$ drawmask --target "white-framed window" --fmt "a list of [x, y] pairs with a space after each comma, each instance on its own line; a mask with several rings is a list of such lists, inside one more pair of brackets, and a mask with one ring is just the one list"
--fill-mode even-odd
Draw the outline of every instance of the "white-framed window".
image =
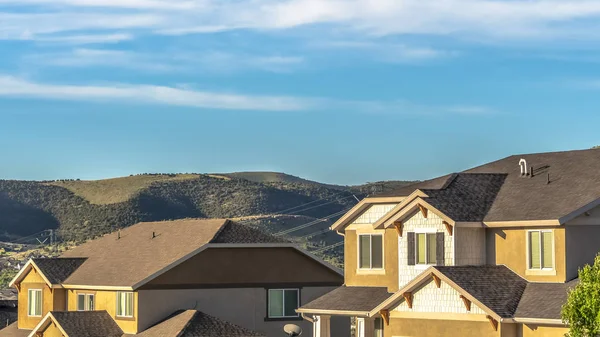
[[77, 310], [80, 311], [93, 311], [95, 307], [95, 296], [94, 294], [82, 293], [78, 293], [77, 296]]
[[553, 252], [553, 234], [552, 230], [531, 230], [527, 232], [528, 260], [528, 268], [534, 270], [550, 270], [554, 269]]
[[133, 292], [117, 292], [117, 305], [116, 316], [121, 317], [133, 317], [134, 311], [134, 297]]
[[416, 259], [415, 263], [418, 265], [432, 265], [436, 264], [436, 243], [437, 233], [433, 232], [416, 232], [415, 235], [415, 248], [416, 250], [415, 255]]
[[360, 234], [359, 237], [359, 269], [383, 269], [383, 234]]
[[36, 317], [40, 317], [42, 314], [42, 290], [40, 289], [29, 289], [28, 292], [28, 316]]
[[268, 289], [268, 318], [286, 318], [297, 317], [300, 315], [295, 311], [298, 309], [300, 302], [300, 293], [299, 289]]

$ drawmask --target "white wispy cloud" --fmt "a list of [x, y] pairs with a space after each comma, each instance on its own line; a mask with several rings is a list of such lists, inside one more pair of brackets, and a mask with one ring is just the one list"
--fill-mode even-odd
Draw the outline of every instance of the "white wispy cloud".
[[75, 45], [96, 44], [105, 44], [116, 43], [131, 40], [135, 37], [131, 34], [115, 33], [113, 34], [99, 34], [61, 35], [55, 36], [51, 35], [49, 36], [36, 36], [35, 40], [39, 42], [43, 42], [58, 43]]
[[295, 111], [307, 109], [309, 105], [301, 99], [279, 96], [261, 96], [217, 93], [213, 92], [199, 91], [166, 86], [148, 85], [128, 85], [124, 84], [106, 85], [74, 85], [38, 83], [10, 76], [0, 76], [0, 96], [13, 97], [40, 98], [56, 100], [63, 100], [125, 102], [133, 102], [149, 104], [163, 104], [167, 105], [219, 109], [248, 110], [275, 111]]
[[430, 106], [401, 100], [387, 101], [367, 101], [343, 100], [315, 97], [303, 97], [235, 94], [195, 90], [189, 86], [181, 87], [154, 85], [135, 85], [119, 83], [108, 85], [86, 85], [41, 83], [12, 76], [0, 75], [0, 97], [49, 99], [49, 100], [110, 102], [148, 104], [159, 104], [177, 106], [216, 109], [264, 111], [317, 111], [374, 113], [397, 114], [415, 114], [422, 115], [447, 114], [486, 115], [492, 113], [492, 109], [479, 106]]
[[64, 67], [102, 67], [121, 68], [161, 72], [178, 72], [182, 71], [191, 72], [202, 72], [231, 73], [255, 69], [264, 71], [284, 73], [292, 71], [304, 63], [304, 58], [297, 56], [263, 55], [242, 54], [220, 51], [148, 53], [141, 53], [128, 50], [106, 49], [77, 48], [65, 51], [38, 53], [23, 56], [22, 60], [26, 63], [27, 67], [55, 66]]
[[[33, 34], [91, 29], [100, 30], [133, 27], [166, 34], [208, 33], [237, 29], [280, 30], [312, 25], [329, 25], [353, 35], [359, 34], [383, 36], [413, 34], [504, 39], [529, 39], [572, 38], [579, 35], [588, 38], [600, 38], [595, 21], [600, 18], [600, 0], [448, 0], [434, 1], [412, 0], [240, 0], [234, 1], [210, 0], [0, 0], [7, 12], [0, 15], [0, 32], [4, 35], [22, 34], [26, 32]], [[19, 7], [31, 7], [35, 13], [10, 13], [12, 3]]]

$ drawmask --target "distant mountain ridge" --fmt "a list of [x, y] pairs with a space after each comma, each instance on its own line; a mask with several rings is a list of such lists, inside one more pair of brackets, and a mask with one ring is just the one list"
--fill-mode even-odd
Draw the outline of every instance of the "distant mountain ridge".
[[[48, 229], [56, 229], [64, 240], [75, 241], [85, 240], [142, 221], [155, 221], [184, 218], [250, 218], [243, 221], [249, 224], [263, 227], [268, 231], [277, 232], [346, 210], [356, 204], [357, 200], [369, 194], [410, 183], [401, 181], [373, 183], [357, 186], [343, 186], [324, 184], [277, 172], [239, 172], [220, 174], [144, 174], [125, 177], [92, 181], [64, 180], [39, 182], [35, 181], [0, 180], [0, 240], [11, 241]], [[328, 226], [337, 216], [290, 235], [301, 237]], [[327, 244], [338, 237], [327, 238], [327, 234], [306, 238], [310, 242]]]

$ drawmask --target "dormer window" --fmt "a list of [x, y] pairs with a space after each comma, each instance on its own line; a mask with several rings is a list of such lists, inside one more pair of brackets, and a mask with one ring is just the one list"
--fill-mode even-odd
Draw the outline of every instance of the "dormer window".
[[519, 163], [520, 169], [520, 175], [522, 176], [526, 176], [528, 174], [527, 167], [527, 163], [525, 159], [520, 159]]

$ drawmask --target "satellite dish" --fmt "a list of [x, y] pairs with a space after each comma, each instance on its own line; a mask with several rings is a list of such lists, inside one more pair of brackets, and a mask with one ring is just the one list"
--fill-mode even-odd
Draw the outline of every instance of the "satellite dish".
[[302, 329], [298, 326], [294, 324], [286, 324], [283, 329], [284, 329], [284, 331], [288, 336], [293, 337], [300, 336], [302, 332]]

